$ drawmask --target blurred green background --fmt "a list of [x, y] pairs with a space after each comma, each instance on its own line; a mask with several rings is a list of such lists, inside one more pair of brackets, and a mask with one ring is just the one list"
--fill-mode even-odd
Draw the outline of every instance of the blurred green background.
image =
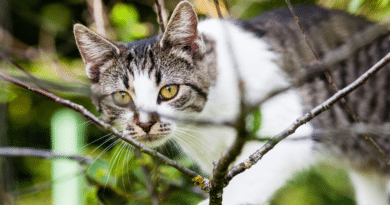
[[[0, 157], [0, 204], [52, 204], [52, 186], [80, 175], [84, 180], [83, 204], [100, 204], [99, 199], [109, 204], [151, 204], [157, 201], [161, 204], [195, 204], [203, 199], [205, 195], [191, 183], [191, 179], [172, 168], [161, 164], [149, 157], [139, 153], [126, 144], [118, 143], [103, 131], [86, 120], [78, 125], [83, 131], [85, 146], [79, 147], [79, 153], [84, 156], [99, 157], [91, 166], [80, 166], [80, 172], [54, 179], [51, 178], [51, 160], [31, 157]], [[0, 49], [28, 71], [46, 82], [54, 93], [82, 105], [96, 114], [95, 110], [88, 97], [90, 93], [82, 61], [75, 45], [72, 30], [73, 23], [81, 23], [95, 29], [93, 14], [93, 0], [1, 0], [0, 5]], [[28, 147], [32, 148], [51, 149], [50, 126], [52, 116], [64, 107], [35, 94], [0, 80], [0, 146]], [[325, 165], [319, 165], [299, 174], [274, 195], [271, 204], [354, 204], [353, 191], [344, 172]], [[154, 0], [138, 0], [134, 1], [104, 0], [104, 18], [106, 25], [106, 35], [112, 39], [128, 42], [155, 35], [159, 32], [156, 15], [153, 9]], [[348, 0], [295, 0], [292, 4], [319, 4], [326, 7], [345, 10], [351, 13], [363, 15], [372, 20], [387, 22], [390, 10], [390, 1]], [[231, 18], [250, 18], [273, 8], [285, 7], [284, 0], [225, 0], [225, 6]], [[164, 154], [193, 169], [198, 169], [172, 145], [168, 145], [158, 150]], [[199, 0], [194, 2], [201, 19], [216, 15], [213, 4], [207, 0]], [[0, 61], [1, 71], [29, 83], [35, 83], [7, 62]], [[170, 14], [178, 1], [165, 1], [165, 8]]]

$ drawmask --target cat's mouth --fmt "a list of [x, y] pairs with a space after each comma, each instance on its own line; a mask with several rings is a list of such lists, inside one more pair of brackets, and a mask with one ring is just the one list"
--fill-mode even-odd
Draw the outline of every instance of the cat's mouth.
[[133, 136], [133, 140], [134, 139], [144, 144], [149, 147], [156, 147], [162, 145], [166, 140], [167, 134], [143, 134], [145, 135]]

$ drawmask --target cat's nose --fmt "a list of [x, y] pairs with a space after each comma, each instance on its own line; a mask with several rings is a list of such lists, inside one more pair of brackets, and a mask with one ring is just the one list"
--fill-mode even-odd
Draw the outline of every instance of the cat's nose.
[[148, 123], [138, 123], [137, 125], [145, 131], [143, 132], [149, 133], [150, 130], [154, 123], [150, 122], [146, 122]]

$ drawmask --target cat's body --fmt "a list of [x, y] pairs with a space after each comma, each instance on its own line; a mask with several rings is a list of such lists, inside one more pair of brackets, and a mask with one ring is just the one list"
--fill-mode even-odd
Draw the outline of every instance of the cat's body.
[[[253, 105], [276, 89], [294, 86], [287, 91], [272, 98], [261, 105], [261, 128], [258, 134], [262, 137], [272, 137], [286, 128], [305, 112], [324, 101], [334, 93], [322, 73], [312, 77], [297, 86], [293, 83], [301, 73], [316, 61], [288, 9], [272, 11], [250, 21], [206, 20], [197, 25], [196, 13], [187, 1], [177, 6], [163, 35], [128, 44], [110, 42], [80, 25], [75, 26], [76, 41], [85, 62], [88, 76], [92, 80], [93, 101], [106, 121], [117, 126], [125, 133], [149, 146], [156, 147], [171, 139], [175, 140], [187, 155], [198, 163], [206, 173], [211, 173], [213, 161], [217, 161], [223, 150], [230, 146], [236, 136], [234, 129], [229, 127], [196, 125], [187, 120], [210, 120], [217, 123], [234, 121], [239, 112], [240, 96], [236, 66], [245, 83], [246, 104]], [[387, 204], [386, 186], [389, 167], [369, 143], [352, 134], [346, 136], [322, 135], [321, 131], [349, 126], [355, 123], [341, 105], [336, 104], [329, 110], [298, 129], [289, 139], [303, 136], [304, 140], [282, 141], [252, 168], [233, 179], [224, 191], [223, 204], [263, 203], [295, 173], [307, 167], [322, 156], [351, 170], [351, 177], [356, 189], [358, 204]], [[352, 35], [374, 25], [363, 19], [337, 11], [332, 11], [312, 6], [302, 6], [295, 9], [316, 51], [323, 60], [330, 51], [346, 43]], [[387, 70], [345, 99], [363, 123], [385, 124], [390, 118], [389, 75]], [[349, 84], [390, 50], [389, 34], [385, 34], [347, 59], [336, 64], [330, 75], [340, 89]], [[248, 142], [237, 163], [262, 146], [262, 142]], [[390, 144], [386, 136], [373, 136], [385, 153], [389, 153]]]

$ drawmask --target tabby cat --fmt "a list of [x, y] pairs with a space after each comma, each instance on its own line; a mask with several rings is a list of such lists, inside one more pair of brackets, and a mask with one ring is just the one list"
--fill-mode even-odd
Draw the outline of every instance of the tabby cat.
[[[236, 65], [244, 82], [245, 102], [249, 105], [255, 104], [277, 89], [293, 87], [261, 104], [261, 128], [258, 133], [259, 137], [271, 137], [285, 129], [299, 117], [335, 94], [323, 73], [314, 75], [297, 84], [300, 75], [311, 67], [315, 59], [289, 10], [285, 9], [269, 11], [252, 20], [227, 20], [209, 19], [198, 23], [196, 12], [189, 2], [183, 1], [176, 7], [163, 34], [131, 43], [113, 42], [77, 23], [74, 27], [76, 42], [85, 64], [87, 76], [91, 80], [92, 100], [105, 121], [115, 126], [129, 136], [150, 147], [159, 147], [169, 140], [175, 140], [187, 155], [199, 164], [206, 173], [211, 174], [213, 161], [217, 161], [223, 151], [232, 144], [236, 136], [235, 129], [228, 127], [192, 124], [188, 120], [210, 120], [217, 123], [234, 122], [239, 114], [240, 95]], [[297, 172], [318, 161], [326, 161], [347, 169], [354, 187], [357, 203], [361, 205], [388, 204], [387, 185], [390, 169], [374, 148], [357, 134], [347, 133], [342, 136], [327, 134], [326, 130], [352, 127], [356, 122], [341, 104], [336, 104], [327, 111], [300, 128], [263, 157], [255, 166], [233, 179], [224, 191], [223, 204], [267, 203], [272, 194]], [[315, 6], [297, 6], [295, 10], [315, 50], [322, 60], [328, 58], [331, 51], [339, 48], [351, 39], [354, 34], [361, 32], [375, 24], [364, 19], [339, 11], [330, 10]], [[347, 103], [362, 122], [370, 124], [384, 124], [390, 120], [390, 74], [388, 66], [366, 84], [345, 98]], [[337, 87], [343, 88], [358, 77], [390, 51], [390, 33], [385, 31], [383, 35], [354, 52], [348, 58], [332, 66], [330, 73]], [[372, 136], [389, 158], [390, 144], [388, 136]], [[265, 143], [260, 142], [248, 142], [238, 163]], [[301, 140], [287, 140], [296, 138]]]

